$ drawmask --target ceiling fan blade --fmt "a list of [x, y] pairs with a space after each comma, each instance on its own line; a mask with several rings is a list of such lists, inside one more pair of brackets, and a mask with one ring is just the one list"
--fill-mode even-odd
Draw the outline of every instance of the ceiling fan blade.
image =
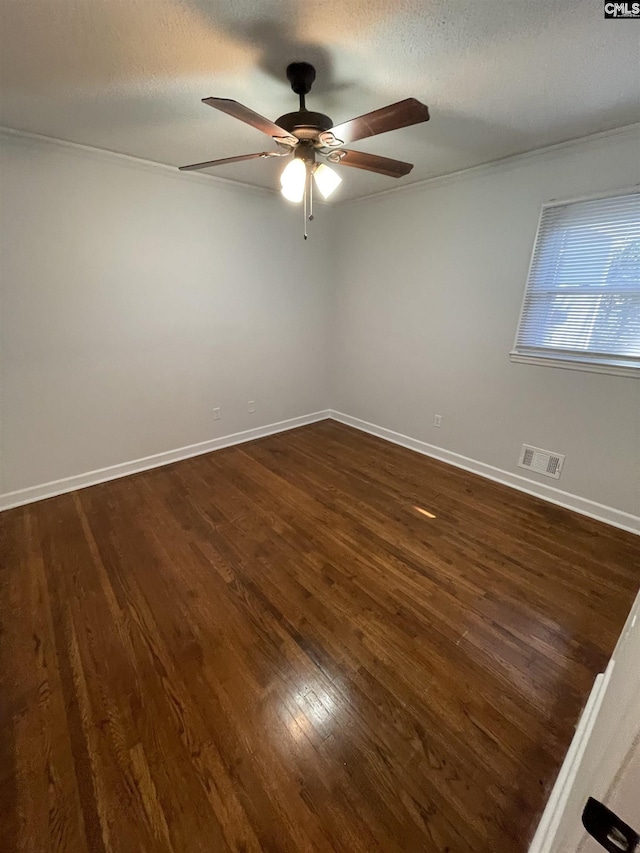
[[244, 161], [261, 158], [276, 157], [284, 156], [277, 152], [262, 152], [251, 154], [241, 155], [193, 164], [184, 166], [178, 168], [182, 171], [195, 171], [215, 166], [236, 162]]
[[269, 136], [292, 145], [298, 142], [289, 132], [245, 106], [234, 100], [221, 98], [210, 97], [203, 99], [203, 103], [215, 108], [252, 126]]
[[339, 164], [374, 172], [396, 178], [399, 178], [409, 173], [413, 169], [413, 164], [359, 151], [347, 150], [343, 149], [335, 153], [341, 155], [334, 160], [329, 157], [329, 162], [335, 162]]
[[416, 124], [429, 120], [429, 114], [428, 107], [414, 98], [408, 98], [353, 119], [331, 128], [331, 133], [346, 144], [358, 140]]

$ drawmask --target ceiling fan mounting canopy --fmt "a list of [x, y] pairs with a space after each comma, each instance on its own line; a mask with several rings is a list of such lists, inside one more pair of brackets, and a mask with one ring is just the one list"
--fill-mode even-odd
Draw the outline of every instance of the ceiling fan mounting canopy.
[[288, 65], [286, 71], [286, 75], [291, 85], [292, 90], [299, 95], [304, 96], [310, 92], [312, 85], [316, 78], [316, 70], [312, 64], [304, 62], [293, 62]]

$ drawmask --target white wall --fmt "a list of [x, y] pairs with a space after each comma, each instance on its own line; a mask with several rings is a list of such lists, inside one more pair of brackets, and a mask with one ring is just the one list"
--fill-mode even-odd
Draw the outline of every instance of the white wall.
[[[350, 203], [334, 211], [339, 267], [333, 338], [333, 407], [347, 414], [499, 468], [634, 515], [640, 515], [640, 382], [634, 379], [509, 362], [508, 354], [513, 343], [541, 203], [640, 183], [640, 132], [635, 129], [435, 181], [420, 188]], [[520, 446], [524, 442], [567, 455], [561, 479], [557, 482], [517, 468]], [[435, 413], [443, 415], [441, 429], [432, 426]]]
[[[331, 407], [506, 472], [548, 485], [583, 499], [640, 516], [640, 381], [626, 378], [510, 363], [509, 358], [541, 203], [640, 182], [640, 132], [637, 128], [434, 181], [421, 187], [318, 211], [308, 242], [302, 241], [300, 215], [274, 195], [103, 153], [10, 135], [0, 137], [0, 268], [1, 282], [0, 495]], [[522, 442], [567, 454], [560, 482], [523, 471], [516, 464]], [[221, 406], [222, 420], [212, 421], [212, 406]], [[440, 430], [431, 426], [436, 412], [444, 417]], [[256, 414], [247, 414], [247, 400], [257, 401]]]
[[[1, 138], [1, 327], [1, 494], [327, 408], [328, 396], [325, 350], [330, 293], [321, 274], [326, 271], [326, 209], [319, 211], [308, 243], [301, 238], [301, 219], [273, 194], [236, 187], [115, 156], [18, 137]], [[248, 415], [247, 400], [256, 400], [256, 414]], [[221, 407], [221, 421], [212, 421], [213, 406]]]

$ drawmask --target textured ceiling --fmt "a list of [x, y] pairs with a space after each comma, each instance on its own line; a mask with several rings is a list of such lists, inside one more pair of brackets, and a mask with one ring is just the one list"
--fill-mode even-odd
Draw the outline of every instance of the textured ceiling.
[[[640, 120], [640, 25], [638, 21], [603, 20], [603, 0], [306, 0], [21, 0], [0, 0], [0, 121], [2, 125], [175, 165], [267, 149], [273, 144], [259, 132], [199, 102], [210, 95], [235, 98], [272, 119], [297, 107], [283, 71], [291, 60], [310, 60], [319, 74], [307, 106], [329, 114], [336, 123], [411, 95], [430, 105], [431, 122], [359, 142], [352, 147], [414, 162], [414, 171], [400, 181], [342, 167], [341, 198], [361, 196]], [[281, 163], [263, 160], [217, 168], [216, 174], [235, 180], [275, 187]]]

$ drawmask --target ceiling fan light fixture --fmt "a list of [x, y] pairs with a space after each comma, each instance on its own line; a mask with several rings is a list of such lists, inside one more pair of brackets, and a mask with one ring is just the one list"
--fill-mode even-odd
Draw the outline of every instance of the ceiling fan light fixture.
[[305, 162], [301, 159], [296, 157], [287, 164], [282, 173], [280, 178], [281, 188], [281, 192], [285, 199], [295, 203], [299, 203], [303, 200], [307, 177], [306, 166]]
[[325, 200], [328, 199], [341, 183], [342, 179], [338, 173], [325, 164], [319, 164], [313, 173], [314, 180], [317, 188]]

